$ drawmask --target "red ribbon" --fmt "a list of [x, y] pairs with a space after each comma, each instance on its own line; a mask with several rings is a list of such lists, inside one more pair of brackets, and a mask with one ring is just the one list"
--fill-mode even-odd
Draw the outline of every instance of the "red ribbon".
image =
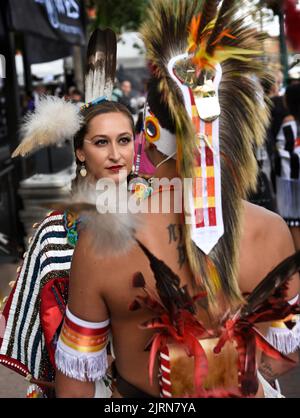
[[258, 387], [258, 382], [256, 370], [256, 346], [265, 354], [277, 360], [284, 360], [293, 363], [293, 361], [275, 349], [251, 323], [246, 320], [240, 319], [228, 319], [224, 325], [224, 329], [214, 350], [215, 354], [220, 353], [227, 341], [237, 341], [238, 358], [239, 382], [241, 386], [241, 392], [247, 396], [256, 394]]
[[46, 345], [51, 363], [55, 368], [55, 347], [53, 343], [56, 334], [64, 319], [66, 306], [64, 299], [63, 292], [66, 292], [68, 287], [68, 278], [57, 278], [48, 282], [43, 288], [40, 295], [41, 299], [40, 315], [42, 327]]
[[181, 326], [177, 327], [170, 321], [169, 315], [164, 314], [155, 320], [145, 323], [143, 327], [149, 329], [162, 330], [152, 337], [152, 341], [149, 360], [149, 375], [151, 386], [153, 383], [153, 376], [155, 360], [158, 353], [169, 342], [173, 341], [181, 345], [183, 345], [188, 355], [194, 357], [194, 385], [196, 391], [200, 391], [202, 387], [202, 383], [208, 372], [208, 363], [205, 351], [204, 350], [199, 341], [200, 336], [208, 333], [205, 329], [194, 317], [190, 312], [183, 310], [179, 310], [176, 316], [176, 322]]

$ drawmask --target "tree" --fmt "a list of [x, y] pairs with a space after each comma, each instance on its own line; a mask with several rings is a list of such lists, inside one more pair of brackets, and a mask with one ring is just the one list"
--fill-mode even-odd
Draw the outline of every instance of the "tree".
[[109, 27], [119, 34], [123, 31], [128, 30], [134, 31], [138, 29], [143, 19], [145, 10], [148, 4], [149, 0], [87, 0], [86, 2], [88, 14], [91, 20], [91, 31], [97, 27]]

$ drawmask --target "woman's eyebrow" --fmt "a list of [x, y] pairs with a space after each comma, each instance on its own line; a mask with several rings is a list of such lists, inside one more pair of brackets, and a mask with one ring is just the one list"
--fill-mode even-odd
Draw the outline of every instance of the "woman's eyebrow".
[[125, 135], [132, 136], [133, 136], [133, 134], [129, 132], [125, 132], [120, 134], [119, 133], [118, 138]]
[[100, 138], [109, 139], [109, 136], [101, 134], [96, 134], [98, 135], [94, 135], [90, 140], [92, 140], [96, 138]]
[[[109, 139], [112, 137], [102, 134], [98, 134], [96, 135], [95, 135], [90, 139], [91, 141], [96, 138], [100, 138]], [[120, 134], [116, 137], [119, 138], [122, 136], [127, 135], [132, 137], [133, 136], [132, 133], [128, 132], [124, 132]]]

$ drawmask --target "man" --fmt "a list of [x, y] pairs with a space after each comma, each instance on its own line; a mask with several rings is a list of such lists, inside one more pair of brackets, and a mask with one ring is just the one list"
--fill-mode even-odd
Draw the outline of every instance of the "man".
[[132, 114], [135, 114], [136, 112], [136, 106], [135, 101], [132, 94], [132, 86], [130, 81], [129, 80], [125, 80], [121, 83], [121, 87], [122, 95], [119, 99], [119, 102], [123, 104], [129, 109]]

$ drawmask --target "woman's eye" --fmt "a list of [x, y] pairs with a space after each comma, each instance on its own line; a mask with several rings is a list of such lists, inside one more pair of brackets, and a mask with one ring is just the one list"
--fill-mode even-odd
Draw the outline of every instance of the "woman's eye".
[[122, 137], [124, 138], [120, 138], [119, 142], [123, 144], [129, 144], [127, 143], [131, 142], [131, 138], [129, 137]]
[[98, 145], [105, 145], [109, 142], [105, 139], [99, 139], [93, 142], [95, 143], [93, 144]]

